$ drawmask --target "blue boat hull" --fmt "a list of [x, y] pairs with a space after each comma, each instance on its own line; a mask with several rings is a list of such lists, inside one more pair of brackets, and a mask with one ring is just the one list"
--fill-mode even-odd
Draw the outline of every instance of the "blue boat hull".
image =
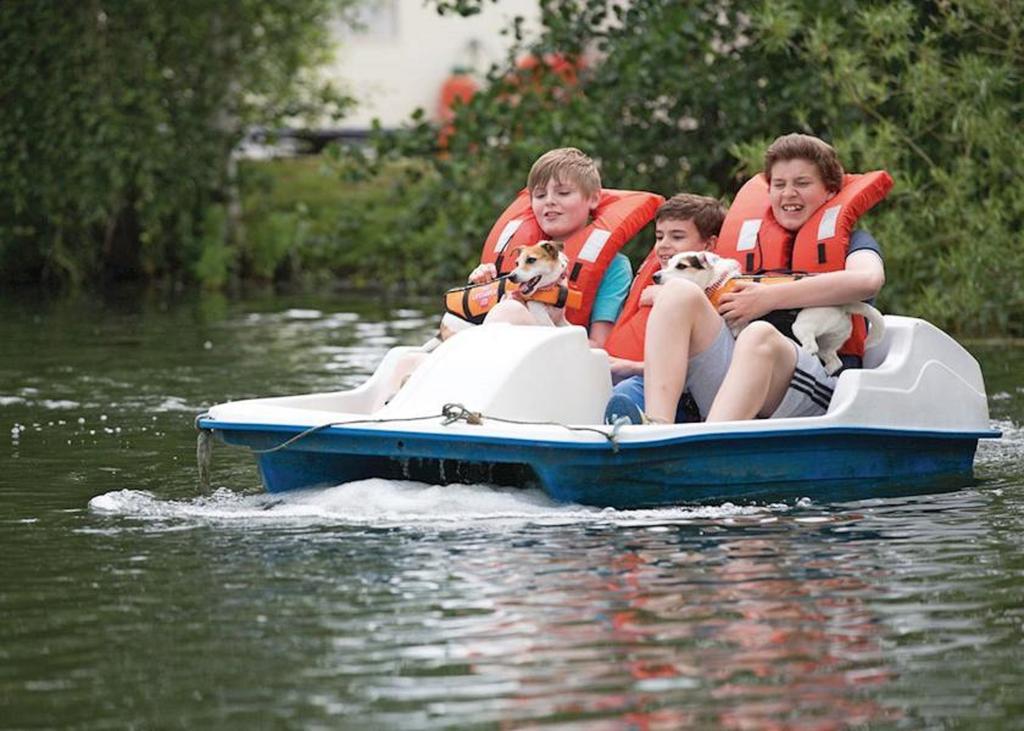
[[[408, 479], [440, 484], [460, 482], [539, 486], [557, 501], [623, 509], [721, 501], [763, 501], [804, 495], [822, 501], [856, 500], [889, 493], [930, 492], [963, 486], [973, 481], [973, 461], [978, 439], [991, 433], [952, 433], [842, 427], [727, 434], [694, 434], [650, 442], [621, 444], [617, 450], [607, 443], [579, 443], [532, 441], [478, 437], [452, 439], [439, 434], [332, 428], [306, 435], [286, 448], [257, 454], [261, 475], [268, 492], [278, 492], [370, 478]], [[226, 442], [258, 450], [271, 450], [302, 431], [299, 427], [224, 424], [205, 419], [199, 426], [213, 430]]]

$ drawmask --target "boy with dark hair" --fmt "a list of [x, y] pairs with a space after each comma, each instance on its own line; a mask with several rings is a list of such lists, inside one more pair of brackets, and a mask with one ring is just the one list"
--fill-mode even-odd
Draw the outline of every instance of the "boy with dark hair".
[[[620, 321], [616, 325], [607, 343], [613, 378], [617, 382], [613, 389], [613, 400], [608, 402], [614, 406], [616, 396], [627, 399], [640, 411], [644, 406], [643, 360], [637, 355], [643, 351], [643, 340], [647, 318], [663, 286], [654, 284], [652, 277], [655, 271], [665, 267], [671, 257], [681, 252], [707, 250], [714, 247], [726, 213], [725, 207], [715, 198], [688, 193], [679, 193], [659, 206], [655, 220], [655, 243], [648, 260], [634, 282]], [[693, 421], [695, 412], [690, 398], [681, 398], [675, 415], [677, 421]]]

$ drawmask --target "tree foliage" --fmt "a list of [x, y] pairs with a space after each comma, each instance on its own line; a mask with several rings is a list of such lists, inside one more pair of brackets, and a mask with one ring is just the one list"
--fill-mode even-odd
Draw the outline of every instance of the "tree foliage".
[[[523, 183], [530, 164], [543, 150], [575, 144], [599, 159], [607, 186], [649, 188], [665, 194], [686, 190], [730, 198], [745, 178], [758, 171], [764, 146], [778, 134], [802, 130], [833, 142], [850, 171], [887, 168], [897, 180], [894, 194], [864, 221], [884, 246], [889, 281], [881, 303], [891, 311], [922, 316], [957, 332], [1024, 334], [1024, 183], [1016, 173], [1024, 156], [1022, 81], [1024, 47], [1019, 0], [858, 1], [774, 0], [758, 5], [736, 2], [679, 3], [674, 0], [542, 0], [543, 32], [533, 45], [515, 44], [507, 62], [489, 70], [487, 87], [458, 111], [446, 153], [436, 156], [436, 130], [420, 119], [399, 135], [378, 138], [376, 161], [414, 155], [428, 164], [409, 168], [412, 179], [393, 183], [402, 209], [386, 228], [374, 231], [382, 250], [417, 265], [409, 280], [453, 279], [470, 265], [491, 223]], [[517, 68], [516, 57], [528, 52], [541, 59], [567, 58], [581, 66], [576, 84], [567, 86], [557, 74]], [[436, 0], [439, 12], [474, 13], [489, 0]], [[346, 157], [346, 169], [367, 172]], [[511, 36], [522, 38], [518, 24]]]
[[[850, 171], [886, 167], [897, 180], [892, 196], [864, 220], [885, 248], [888, 280], [881, 303], [889, 311], [920, 315], [956, 332], [1024, 334], [1024, 183], [1015, 172], [1024, 158], [1023, 44], [1020, 0], [789, 0], [689, 2], [674, 0], [541, 0], [542, 34], [527, 42], [522, 18], [509, 27], [509, 57], [488, 70], [483, 90], [458, 110], [442, 151], [436, 127], [419, 113], [400, 134], [376, 134], [371, 150], [337, 151], [332, 162], [351, 181], [365, 180], [367, 195], [339, 208], [332, 228], [302, 205], [247, 218], [261, 226], [240, 236], [230, 151], [248, 126], [302, 113], [341, 113], [347, 102], [308, 73], [327, 54], [329, 20], [359, 0], [178, 0], [92, 0], [74, 5], [25, 0], [0, 5], [0, 279], [91, 281], [110, 276], [168, 276], [219, 285], [234, 275], [264, 277], [315, 271], [427, 291], [454, 284], [467, 272], [492, 222], [521, 186], [532, 161], [550, 147], [577, 145], [599, 159], [606, 185], [652, 189], [667, 195], [682, 189], [730, 198], [744, 179], [758, 170], [764, 146], [779, 133], [804, 130], [833, 142]], [[471, 15], [498, 0], [428, 0], [442, 13]], [[519, 64], [527, 53], [540, 63]]]
[[248, 126], [315, 109], [317, 115], [344, 110], [349, 100], [303, 72], [323, 59], [329, 48], [328, 23], [351, 6], [353, 0], [241, 0], [217, 4], [202, 0], [91, 0], [77, 4], [25, 0], [0, 3], [0, 258], [0, 278], [81, 282], [112, 276], [157, 276], [221, 278], [240, 255], [226, 248], [230, 230], [231, 176], [230, 153]]

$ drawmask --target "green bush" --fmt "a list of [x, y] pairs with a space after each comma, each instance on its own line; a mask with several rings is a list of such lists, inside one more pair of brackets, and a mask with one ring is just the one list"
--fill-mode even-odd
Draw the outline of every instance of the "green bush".
[[[216, 4], [203, 0], [125, 0], [101, 3], [62, 3], [28, 0], [0, 3], [0, 150], [0, 280], [57, 281], [74, 285], [115, 277], [170, 277], [184, 279], [197, 275], [209, 284], [223, 279], [237, 267], [237, 250], [220, 248], [209, 239], [217, 206], [232, 211], [231, 150], [251, 124], [273, 124], [284, 117], [313, 111], [323, 116], [342, 111], [350, 101], [317, 82], [303, 82], [303, 71], [320, 63], [329, 51], [328, 22], [355, 0], [248, 0]], [[231, 215], [218, 230], [233, 240]]]
[[195, 276], [198, 281], [210, 289], [220, 289], [228, 282], [232, 254], [227, 245], [227, 214], [224, 206], [212, 205], [206, 209], [198, 242], [200, 250], [195, 265]]
[[240, 273], [244, 278], [283, 279], [320, 283], [328, 280], [358, 287], [402, 284], [406, 289], [432, 291], [439, 286], [435, 251], [413, 249], [409, 243], [435, 241], [426, 229], [404, 230], [405, 203], [424, 182], [422, 176], [429, 166], [419, 161], [399, 161], [386, 165], [373, 179], [360, 178], [336, 151], [323, 158], [310, 157], [246, 162], [240, 170], [244, 232]]

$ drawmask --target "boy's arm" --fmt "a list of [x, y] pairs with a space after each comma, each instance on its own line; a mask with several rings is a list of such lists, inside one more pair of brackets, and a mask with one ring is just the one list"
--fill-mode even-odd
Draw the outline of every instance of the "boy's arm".
[[663, 285], [653, 284], [646, 287], [641, 293], [639, 301], [640, 306], [653, 306], [656, 300], [657, 296], [662, 290]]
[[644, 374], [644, 363], [641, 361], [635, 361], [617, 357], [609, 356], [609, 364], [613, 382], [617, 382], [631, 376]]
[[588, 330], [591, 347], [602, 348], [620, 312], [629, 290], [632, 279], [632, 269], [628, 259], [620, 253], [612, 260], [599, 285], [592, 310], [590, 326]]
[[719, 311], [731, 326], [744, 325], [774, 310], [839, 305], [871, 299], [877, 295], [885, 281], [884, 265], [878, 253], [867, 250], [852, 252], [847, 258], [845, 270], [824, 273], [787, 283], [771, 285], [760, 285], [745, 281], [737, 282], [735, 289], [721, 297]]
[[601, 321], [592, 322], [588, 332], [590, 346], [594, 348], [602, 348], [613, 328], [614, 323], [603, 320]]

